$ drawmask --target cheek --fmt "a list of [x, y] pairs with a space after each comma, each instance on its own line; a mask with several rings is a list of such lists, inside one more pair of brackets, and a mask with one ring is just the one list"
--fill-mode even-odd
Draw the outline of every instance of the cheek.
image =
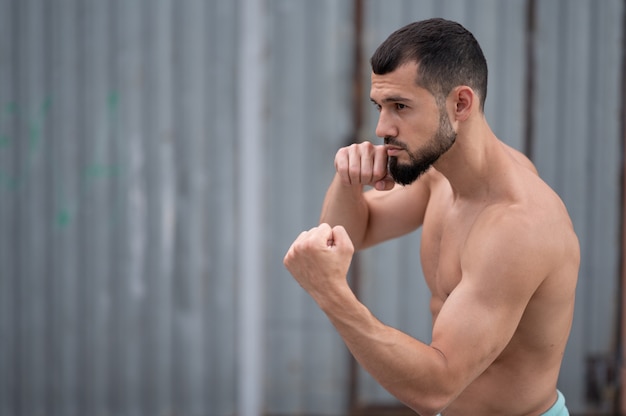
[[415, 118], [410, 125], [410, 131], [407, 139], [413, 144], [413, 148], [415, 145], [420, 146], [429, 142], [438, 132], [440, 127], [438, 118], [428, 117], [430, 118]]

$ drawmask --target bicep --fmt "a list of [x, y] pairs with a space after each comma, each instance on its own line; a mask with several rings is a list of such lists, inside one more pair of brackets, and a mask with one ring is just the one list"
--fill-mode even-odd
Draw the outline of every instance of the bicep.
[[[445, 357], [451, 381], [456, 384], [456, 391], [461, 391], [488, 368], [491, 363], [499, 356], [511, 339], [520, 321], [526, 302], [519, 297], [514, 304], [488, 299], [487, 291], [477, 290], [469, 281], [468, 276], [464, 276], [466, 280], [459, 284], [445, 301], [433, 326], [431, 347], [435, 348]], [[491, 295], [497, 296], [496, 292]]]
[[[432, 342], [431, 346], [440, 351], [446, 358], [451, 374], [455, 374], [458, 387], [462, 389], [486, 370], [507, 346], [514, 335], [530, 300], [545, 274], [545, 262], [535, 260], [541, 255], [529, 239], [524, 236], [524, 231], [516, 228], [520, 224], [510, 227], [503, 224], [484, 224], [487, 230], [497, 231], [481, 231], [477, 234], [478, 238], [470, 237], [466, 243], [470, 247], [463, 252], [461, 263], [462, 275], [461, 281], [445, 301], [434, 324]], [[510, 234], [520, 236], [514, 241], [510, 238]]]

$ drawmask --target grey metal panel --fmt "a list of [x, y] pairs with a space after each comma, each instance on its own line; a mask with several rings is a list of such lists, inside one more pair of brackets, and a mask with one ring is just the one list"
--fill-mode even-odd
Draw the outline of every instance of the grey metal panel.
[[233, 192], [237, 170], [235, 132], [237, 122], [234, 95], [237, 83], [235, 73], [237, 53], [235, 47], [238, 30], [235, 19], [237, 2], [210, 2], [205, 12], [207, 45], [203, 62], [208, 72], [202, 76], [206, 79], [205, 94], [206, 107], [198, 109], [205, 120], [207, 130], [205, 152], [208, 161], [207, 172], [208, 187], [204, 198], [207, 208], [203, 214], [206, 231], [203, 236], [204, 244], [208, 246], [208, 261], [203, 288], [207, 296], [208, 329], [205, 337], [208, 347], [208, 398], [207, 407], [220, 415], [235, 413], [236, 392], [235, 383], [236, 363], [235, 348], [236, 284], [237, 242], [235, 237], [237, 222], [234, 210], [236, 200]]
[[348, 357], [345, 347], [324, 315], [285, 270], [281, 262], [290, 244], [301, 231], [317, 224], [324, 193], [333, 175], [333, 155], [350, 134], [352, 47], [352, 2], [275, 0], [269, 2], [269, 45], [271, 57], [268, 73], [268, 109], [269, 115], [267, 165], [271, 167], [266, 189], [268, 230], [267, 239], [267, 343], [266, 392], [268, 412], [274, 414], [337, 414], [347, 407]]
[[[201, 226], [204, 221], [203, 203], [206, 199], [208, 185], [207, 158], [207, 125], [204, 112], [207, 100], [205, 93], [207, 63], [203, 43], [197, 40], [208, 38], [205, 22], [208, 7], [202, 0], [184, 3], [173, 7], [174, 16], [173, 61], [180, 64], [174, 67], [174, 91], [178, 91], [174, 100], [174, 133], [176, 165], [180, 167], [175, 186], [180, 190], [177, 197], [175, 251], [174, 277], [177, 282], [172, 288], [174, 314], [172, 336], [173, 378], [174, 382], [173, 395], [174, 408], [182, 408], [187, 404], [189, 414], [200, 414], [209, 409], [208, 404], [217, 403], [218, 397], [212, 397], [214, 388], [207, 392], [207, 381], [218, 379], [208, 377], [207, 370], [208, 356], [206, 352], [206, 309], [207, 297], [203, 289], [206, 285], [207, 264], [203, 251], [206, 229]], [[234, 397], [224, 396], [234, 401]], [[212, 400], [207, 400], [207, 393]]]
[[[0, 53], [4, 52], [0, 60], [0, 118], [0, 230], [5, 237], [0, 238], [0, 399], [0, 414], [8, 414], [16, 408], [16, 401], [18, 368], [16, 364], [18, 344], [15, 330], [17, 317], [16, 280], [10, 277], [17, 273], [13, 247], [17, 228], [15, 223], [16, 205], [12, 197], [15, 167], [13, 147], [16, 129], [13, 115], [15, 111], [15, 90], [14, 86], [15, 72], [10, 55], [15, 36], [16, 26], [14, 22], [15, 10], [15, 3], [10, 0], [0, 0], [0, 9], [4, 11], [0, 15]], [[14, 335], [9, 339], [8, 334]]]
[[79, 387], [82, 391], [81, 404], [86, 412], [106, 413], [107, 404], [109, 359], [105, 352], [110, 329], [109, 294], [111, 271], [111, 226], [109, 217], [111, 196], [111, 135], [106, 91], [110, 88], [109, 75], [109, 8], [95, 2], [84, 2], [78, 8], [82, 34], [77, 44], [79, 65], [78, 87], [75, 98], [82, 111], [79, 119], [78, 132], [79, 141], [73, 144], [79, 148], [78, 181], [80, 199], [76, 222], [79, 232], [79, 243], [82, 247], [78, 263], [79, 277], [77, 284], [79, 293], [78, 312], [82, 320], [79, 342]]
[[118, 91], [119, 127], [117, 131], [119, 142], [116, 152], [121, 169], [119, 204], [121, 217], [119, 225], [115, 256], [120, 260], [112, 291], [112, 337], [109, 355], [120, 365], [111, 372], [111, 411], [138, 414], [141, 407], [140, 396], [142, 363], [141, 359], [143, 347], [140, 342], [143, 336], [141, 314], [145, 293], [144, 273], [147, 241], [146, 217], [147, 199], [143, 174], [145, 159], [142, 143], [143, 130], [141, 111], [144, 101], [142, 94], [143, 89], [142, 46], [141, 40], [142, 22], [142, 9], [139, 2], [129, 3], [118, 2], [114, 5], [116, 30], [114, 34], [117, 53], [115, 61], [116, 83], [114, 91]]
[[21, 276], [17, 283], [17, 321], [19, 330], [14, 334], [18, 339], [16, 359], [19, 373], [17, 405], [26, 413], [42, 415], [46, 407], [45, 389], [46, 373], [45, 368], [46, 312], [46, 281], [45, 277], [46, 263], [45, 253], [46, 209], [47, 202], [45, 160], [42, 156], [49, 147], [45, 135], [45, 100], [44, 49], [41, 41], [44, 37], [44, 4], [39, 2], [20, 3], [17, 9], [17, 41], [20, 46], [15, 58], [20, 70], [15, 81], [17, 88], [15, 98], [17, 103], [16, 116], [19, 122], [15, 136], [23, 140], [16, 140], [15, 157], [17, 163], [15, 196], [19, 208], [16, 219], [20, 228], [15, 240], [17, 263], [16, 275]]
[[[621, 148], [620, 143], [620, 72], [622, 48], [622, 29], [623, 1], [594, 2], [580, 1], [539, 1], [536, 40], [537, 56], [534, 149], [534, 159], [542, 177], [560, 194], [568, 208], [580, 239], [582, 256], [574, 324], [566, 353], [559, 383], [568, 400], [568, 406], [575, 412], [585, 411], [585, 359], [592, 354], [611, 354], [615, 336], [619, 257], [620, 189]], [[608, 396], [599, 411], [606, 412], [610, 401]]]
[[589, 240], [593, 243], [587, 250], [590, 268], [584, 272], [590, 275], [593, 282], [588, 289], [591, 308], [589, 312], [590, 322], [586, 326], [589, 353], [607, 352], [614, 340], [617, 318], [619, 261], [620, 253], [619, 247], [620, 233], [619, 228], [621, 212], [619, 186], [623, 162], [621, 154], [622, 148], [620, 134], [622, 121], [619, 114], [623, 101], [619, 88], [622, 78], [620, 69], [623, 50], [623, 30], [621, 26], [624, 2], [614, 0], [601, 5], [591, 5], [589, 11], [591, 15], [590, 40], [590, 56], [587, 69], [587, 76], [590, 81], [589, 102], [585, 110], [589, 120], [589, 128], [586, 135], [588, 152], [592, 161], [588, 169], [590, 191], [588, 198], [593, 213], [588, 220]]
[[488, 63], [489, 71], [488, 90], [487, 99], [485, 103], [485, 114], [494, 133], [504, 142], [519, 150], [524, 151], [526, 88], [526, 80], [527, 70], [525, 49], [526, 29], [526, 0], [517, 0], [504, 2], [495, 0], [477, 0], [472, 17], [468, 19], [467, 25], [481, 44]]
[[75, 225], [80, 201], [79, 178], [75, 173], [78, 169], [79, 151], [76, 141], [68, 138], [80, 137], [78, 130], [79, 110], [80, 106], [76, 99], [76, 90], [73, 86], [78, 76], [76, 43], [78, 38], [76, 20], [76, 7], [72, 0], [64, 2], [51, 10], [51, 19], [59, 23], [52, 30], [50, 47], [52, 59], [50, 66], [51, 83], [55, 88], [49, 93], [56, 98], [50, 108], [50, 133], [56, 143], [50, 154], [53, 161], [51, 172], [53, 231], [51, 237], [54, 242], [49, 249], [52, 257], [51, 279], [54, 283], [50, 295], [51, 301], [56, 303], [52, 313], [52, 329], [58, 336], [50, 338], [50, 346], [52, 354], [48, 367], [56, 377], [54, 381], [58, 389], [58, 394], [50, 400], [50, 414], [57, 415], [65, 414], [78, 415], [78, 403], [74, 399], [79, 385], [77, 360], [79, 348], [78, 339], [79, 335], [78, 286], [80, 275], [78, 268], [79, 250], [78, 229]]
[[[272, 142], [292, 136], [304, 136], [305, 107], [307, 103], [306, 84], [303, 80], [307, 65], [306, 24], [305, 8], [298, 2], [270, 2], [270, 16], [274, 19], [269, 26], [269, 44], [274, 57], [268, 71], [270, 103], [269, 109], [274, 119], [281, 122], [268, 126], [268, 139]], [[299, 332], [304, 318], [304, 302], [308, 301], [300, 288], [292, 280], [290, 286], [269, 280], [268, 287], [280, 293], [274, 301], [268, 301], [267, 308], [268, 351], [279, 352], [268, 356], [267, 371], [268, 381], [266, 390], [270, 403], [274, 403], [274, 411], [278, 413], [288, 413], [294, 409], [301, 409], [305, 393], [301, 387], [306, 379], [301, 369], [303, 365], [304, 338], [292, 335]], [[270, 201], [284, 196], [284, 189], [304, 189], [306, 171], [302, 168], [306, 163], [306, 149], [300, 139], [282, 142], [283, 146], [277, 146], [277, 158], [269, 158], [273, 166], [280, 166], [277, 172], [289, 172], [274, 178], [268, 178], [272, 185], [268, 190]], [[280, 259], [287, 247], [291, 238], [295, 238], [300, 229], [306, 229], [313, 225], [313, 218], [309, 219], [309, 225], [305, 223], [304, 213], [306, 209], [306, 193], [293, 191], [284, 210], [271, 207], [267, 210], [272, 224], [294, 227], [291, 233], [278, 229], [287, 235], [280, 239], [286, 246], [283, 250], [272, 250], [269, 260]], [[268, 275], [289, 281], [283, 272]], [[274, 262], [270, 261], [269, 267], [279, 271], [279, 266], [272, 267]]]
[[[1, 3], [2, 35], [0, 46], [0, 226], [2, 314], [0, 320], [1, 342], [0, 415], [158, 414], [233, 414], [235, 409], [234, 282], [236, 261], [233, 175], [235, 115], [236, 15], [234, 2], [186, 2], [174, 8], [172, 2], [29, 1]], [[230, 42], [220, 38], [230, 32]]]

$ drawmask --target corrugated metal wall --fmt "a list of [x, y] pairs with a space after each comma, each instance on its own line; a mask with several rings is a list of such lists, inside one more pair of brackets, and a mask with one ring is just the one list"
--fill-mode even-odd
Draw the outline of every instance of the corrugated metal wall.
[[267, 225], [266, 229], [267, 275], [265, 298], [266, 307], [266, 356], [265, 379], [266, 408], [270, 414], [336, 414], [347, 407], [348, 355], [339, 337], [335, 334], [326, 317], [283, 268], [282, 260], [293, 239], [304, 229], [317, 225], [323, 196], [332, 178], [334, 153], [351, 135], [352, 86], [350, 80], [352, 69], [353, 32], [352, 27], [352, 2], [328, 0], [320, 2], [281, 0], [269, 2], [269, 48], [271, 57], [268, 70], [268, 121], [266, 164]]
[[[623, 121], [620, 116], [623, 100], [621, 64], [623, 57], [624, 1], [589, 2], [582, 0], [553, 2], [544, 0], [537, 3], [536, 38], [536, 95], [533, 106], [534, 128], [533, 157], [541, 175], [560, 194], [568, 208], [581, 243], [582, 256], [574, 324], [560, 378], [561, 389], [571, 392], [569, 401], [574, 409], [585, 409], [587, 393], [601, 402], [595, 406], [600, 414], [607, 414], [615, 390], [603, 389], [600, 381], [600, 392], [585, 391], [583, 380], [591, 381], [584, 369], [591, 359], [602, 358], [615, 354], [620, 250], [620, 218], [623, 209], [620, 205], [620, 181], [624, 143], [620, 137]], [[614, 360], [609, 367], [617, 366]]]
[[235, 410], [235, 341], [237, 244], [233, 237], [237, 223], [234, 194], [237, 115], [235, 109], [237, 38], [236, 2], [172, 1], [7, 1], [0, 2], [0, 63], [0, 99], [2, 146], [0, 150], [1, 296], [0, 414], [7, 415], [99, 415], [230, 414]]
[[[247, 118], [238, 111], [241, 32], [240, 1], [0, 0], [0, 416], [69, 415], [232, 415], [241, 410], [236, 382], [246, 371], [239, 368], [238, 329], [241, 287], [240, 222], [241, 125]], [[582, 241], [583, 257], [575, 323], [560, 384], [573, 411], [587, 409], [584, 387], [586, 356], [609, 354], [614, 342], [619, 249], [620, 93], [623, 0], [535, 0], [534, 64], [526, 62], [526, 11], [530, 0], [393, 0], [382, 2], [364, 0], [362, 101], [367, 102], [369, 71], [365, 60], [389, 33], [408, 21], [434, 16], [456, 19], [472, 30], [483, 46], [491, 71], [486, 113], [497, 135], [519, 149], [530, 148], [540, 171], [567, 203]], [[266, 414], [343, 414], [350, 404], [349, 354], [323, 314], [283, 269], [282, 256], [297, 233], [316, 224], [324, 192], [332, 177], [334, 152], [353, 137], [372, 138], [375, 114], [365, 105], [363, 126], [354, 125], [353, 79], [356, 11], [353, 1], [266, 0], [263, 18], [266, 30], [265, 107], [261, 179], [262, 188], [263, 318], [263, 406]], [[360, 254], [361, 297], [381, 319], [427, 341], [430, 336], [427, 295], [417, 263], [418, 234]], [[358, 373], [357, 399], [364, 404], [391, 400], [365, 374]], [[527, 68], [535, 86], [531, 95], [527, 93]]]

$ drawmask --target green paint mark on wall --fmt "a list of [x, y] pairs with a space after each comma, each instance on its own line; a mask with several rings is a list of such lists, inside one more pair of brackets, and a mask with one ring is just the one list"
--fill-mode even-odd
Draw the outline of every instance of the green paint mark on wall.
[[93, 164], [86, 167], [83, 172], [84, 178], [89, 179], [106, 178], [115, 176], [119, 174], [119, 167], [115, 165]]
[[108, 100], [108, 108], [110, 112], [116, 112], [118, 108], [119, 104], [119, 93], [115, 90], [114, 90], [109, 93]]
[[18, 179], [9, 174], [2, 171], [0, 171], [0, 185], [2, 185], [2, 188], [6, 189], [10, 191], [14, 191], [17, 189], [18, 185]]
[[57, 212], [56, 219], [56, 221], [57, 225], [63, 228], [67, 227], [69, 224], [71, 220], [71, 216], [68, 210], [66, 209], [62, 209]]
[[29, 125], [29, 143], [31, 151], [32, 151], [36, 148], [39, 143], [41, 139], [41, 124], [37, 122], [31, 122]]
[[42, 103], [41, 106], [40, 110], [42, 114], [42, 116], [46, 116], [49, 111], [52, 104], [52, 98], [51, 96], [47, 96]]
[[17, 112], [17, 104], [14, 102], [10, 102], [5, 105], [4, 112], [9, 115], [14, 114]]

